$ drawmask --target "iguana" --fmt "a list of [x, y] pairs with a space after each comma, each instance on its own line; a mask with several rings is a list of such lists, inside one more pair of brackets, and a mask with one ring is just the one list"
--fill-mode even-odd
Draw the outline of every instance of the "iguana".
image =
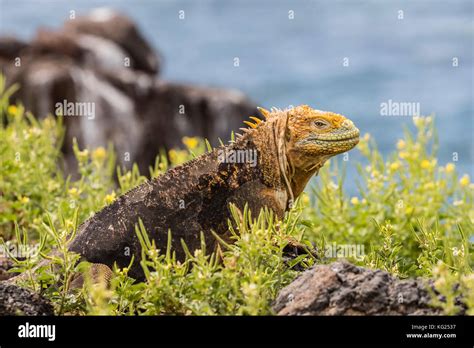
[[[158, 249], [166, 250], [169, 228], [172, 238], [172, 247], [176, 252], [178, 259], [185, 259], [185, 254], [181, 244], [181, 238], [191, 252], [201, 247], [200, 233], [204, 234], [207, 250], [213, 250], [217, 244], [211, 230], [224, 239], [228, 237], [229, 204], [233, 203], [241, 210], [246, 203], [252, 212], [257, 213], [265, 206], [273, 211], [280, 219], [302, 192], [311, 177], [316, 174], [329, 157], [351, 150], [359, 142], [359, 131], [350, 120], [339, 114], [313, 109], [306, 105], [283, 110], [273, 108], [269, 111], [259, 108], [264, 118], [250, 117], [254, 122], [246, 121], [249, 126], [228, 145], [217, 148], [144, 183], [121, 196], [81, 225], [69, 249], [81, 255], [83, 259], [95, 264], [102, 264], [111, 267], [116, 262], [119, 267], [128, 267], [133, 254], [136, 260], [141, 258], [141, 248], [135, 229], [138, 219], [142, 220], [150, 239], [154, 240]], [[129, 271], [131, 277], [142, 281], [144, 274], [139, 262], [134, 262]]]

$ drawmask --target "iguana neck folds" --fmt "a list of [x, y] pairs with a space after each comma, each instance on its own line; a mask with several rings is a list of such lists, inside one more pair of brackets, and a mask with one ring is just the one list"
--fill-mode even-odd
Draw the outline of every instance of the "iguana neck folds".
[[255, 145], [259, 153], [258, 163], [263, 175], [264, 183], [271, 187], [287, 191], [288, 200], [291, 204], [303, 191], [310, 178], [315, 175], [328, 159], [333, 156], [351, 149], [359, 142], [359, 131], [354, 125], [352, 121], [339, 114], [313, 109], [306, 105], [284, 110], [274, 108], [270, 111], [259, 109], [265, 118], [265, 122], [255, 117], [250, 118], [256, 123], [246, 122], [251, 128], [241, 129], [246, 133], [237, 141], [249, 141]]

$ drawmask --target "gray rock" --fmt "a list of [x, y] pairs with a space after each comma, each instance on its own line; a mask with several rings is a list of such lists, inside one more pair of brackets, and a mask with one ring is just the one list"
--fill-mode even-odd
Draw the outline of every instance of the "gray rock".
[[77, 18], [73, 20], [69, 20], [65, 25], [65, 31], [70, 33], [79, 34], [82, 38], [81, 44], [95, 51], [97, 57], [110, 60], [111, 56], [107, 56], [106, 48], [102, 47], [99, 40], [101, 38], [106, 42], [112, 43], [120, 47], [124, 55], [120, 61], [123, 65], [123, 58], [130, 58], [131, 67], [136, 70], [140, 70], [151, 74], [155, 74], [159, 72], [160, 60], [132, 20], [127, 17], [107, 8], [100, 8], [93, 11], [87, 16]]
[[431, 298], [426, 288], [428, 284], [420, 279], [400, 280], [381, 270], [373, 270], [361, 268], [344, 261], [340, 261], [327, 265], [317, 265], [303, 272], [296, 280], [280, 291], [273, 305], [273, 310], [279, 315], [436, 315], [441, 313], [439, 309], [430, 307], [429, 303]]

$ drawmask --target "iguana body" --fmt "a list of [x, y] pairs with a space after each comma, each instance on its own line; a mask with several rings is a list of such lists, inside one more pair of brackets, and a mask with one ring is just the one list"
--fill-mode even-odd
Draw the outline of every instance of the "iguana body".
[[[246, 203], [255, 214], [267, 205], [280, 219], [290, 207], [293, 200], [300, 195], [309, 179], [314, 175], [329, 157], [350, 150], [358, 143], [359, 133], [350, 120], [337, 114], [315, 110], [306, 105], [286, 110], [261, 111], [266, 118], [265, 122], [255, 118], [256, 122], [232, 143], [224, 147], [220, 147], [139, 186], [123, 195], [81, 225], [75, 239], [70, 246], [70, 250], [79, 253], [87, 261], [112, 267], [115, 261], [120, 268], [128, 266], [133, 254], [138, 261], [141, 257], [140, 244], [134, 228], [140, 217], [150, 237], [163, 252], [166, 248], [169, 229], [172, 236], [172, 248], [176, 251], [178, 259], [184, 259], [185, 255], [181, 245], [181, 238], [192, 252], [200, 247], [200, 234], [202, 230], [209, 251], [214, 249], [216, 241], [210, 230], [225, 238], [228, 232], [229, 204], [233, 203], [241, 210]], [[136, 260], [129, 271], [130, 276], [139, 279], [144, 279], [140, 263]]]

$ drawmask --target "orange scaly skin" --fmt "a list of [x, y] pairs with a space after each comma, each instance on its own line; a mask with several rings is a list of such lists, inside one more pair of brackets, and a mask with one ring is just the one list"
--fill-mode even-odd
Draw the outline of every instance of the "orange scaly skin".
[[[339, 114], [314, 109], [305, 104], [297, 107], [285, 110], [274, 109], [270, 112], [263, 109], [259, 109], [266, 119], [264, 123], [258, 121], [254, 124], [246, 123], [253, 127], [249, 130], [245, 129], [246, 136], [250, 136], [258, 143], [265, 172], [268, 176], [273, 176], [274, 181], [278, 182], [287, 177], [289, 184], [284, 185], [288, 194], [289, 198], [293, 200], [300, 195], [311, 176], [316, 175], [326, 160], [335, 155], [348, 151], [357, 145], [359, 141], [359, 131], [355, 126], [352, 121]], [[279, 152], [277, 144], [272, 144], [271, 133], [279, 132], [275, 137], [282, 141]], [[264, 162], [269, 162], [268, 158], [272, 159], [270, 166]]]

